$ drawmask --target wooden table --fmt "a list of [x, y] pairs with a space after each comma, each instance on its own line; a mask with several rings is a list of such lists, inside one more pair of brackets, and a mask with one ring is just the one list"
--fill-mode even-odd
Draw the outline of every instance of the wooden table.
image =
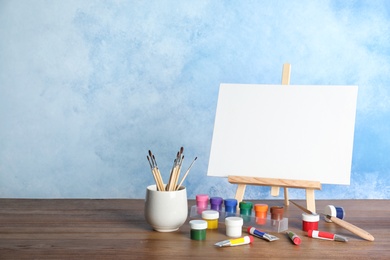
[[[333, 223], [320, 222], [319, 229], [348, 237], [348, 242], [337, 242], [308, 238], [301, 229], [301, 211], [293, 205], [286, 208], [285, 216], [289, 218], [289, 229], [300, 235], [303, 244], [296, 246], [282, 233], [270, 233], [279, 237], [277, 241], [269, 242], [256, 238], [254, 244], [234, 247], [216, 248], [213, 243], [226, 239], [224, 226], [220, 225], [218, 230], [208, 230], [206, 241], [195, 241], [190, 239], [190, 231], [188, 220], [177, 232], [161, 233], [152, 230], [145, 220], [143, 214], [144, 200], [116, 199], [0, 199], [0, 259], [156, 259], [183, 259], [187, 258], [210, 259], [218, 258], [227, 259], [255, 258], [260, 259], [294, 258], [315, 259], [371, 259], [390, 258], [390, 200], [316, 200], [317, 211], [330, 204], [344, 207], [346, 214], [346, 220], [366, 230], [375, 237], [375, 242], [370, 242], [362, 239]], [[271, 206], [282, 205], [282, 201], [277, 200], [261, 201]], [[195, 204], [194, 200], [189, 200], [189, 207]], [[305, 201], [295, 201], [303, 205]]]

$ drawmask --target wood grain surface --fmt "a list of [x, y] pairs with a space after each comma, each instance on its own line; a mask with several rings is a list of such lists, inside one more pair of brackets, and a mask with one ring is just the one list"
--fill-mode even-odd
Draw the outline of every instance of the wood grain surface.
[[[292, 204], [285, 209], [285, 217], [289, 217], [289, 229], [301, 236], [302, 242], [299, 246], [294, 245], [285, 234], [269, 232], [281, 238], [277, 241], [269, 242], [256, 238], [253, 244], [244, 246], [217, 248], [213, 244], [226, 238], [224, 224], [219, 225], [218, 230], [207, 230], [206, 241], [195, 241], [190, 239], [190, 228], [187, 221], [178, 231], [169, 233], [160, 233], [152, 230], [144, 218], [144, 200], [116, 199], [0, 199], [0, 259], [184, 259], [188, 258], [199, 259], [284, 259], [386, 259], [390, 258], [390, 200], [316, 200], [318, 212], [328, 205], [343, 206], [346, 212], [345, 220], [367, 231], [375, 237], [375, 242], [367, 241], [333, 223], [327, 223], [321, 219], [318, 229], [348, 237], [348, 242], [339, 242], [308, 238], [305, 232], [301, 231], [302, 225], [301, 210]], [[253, 203], [265, 203], [271, 206], [283, 206], [283, 200], [260, 200]], [[189, 200], [189, 207], [196, 204], [193, 200]], [[305, 206], [304, 201], [293, 200]]]

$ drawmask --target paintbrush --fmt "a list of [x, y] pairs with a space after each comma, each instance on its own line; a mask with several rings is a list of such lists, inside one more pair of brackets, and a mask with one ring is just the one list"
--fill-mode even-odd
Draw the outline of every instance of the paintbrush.
[[194, 158], [196, 159], [194, 159], [189, 167], [183, 176], [179, 184], [176, 189], [178, 190], [180, 188], [188, 174], [194, 163], [197, 159], [197, 157]]
[[148, 155], [147, 158], [149, 162], [153, 176], [155, 180], [156, 184], [156, 188], [158, 191], [162, 191], [164, 189], [161, 186], [160, 180], [157, 173], [154, 165], [152, 161], [152, 159], [151, 161]]
[[172, 188], [172, 190], [176, 190], [176, 189], [178, 182], [181, 171], [182, 165], [184, 159], [184, 155], [183, 154], [178, 164], [177, 170], [175, 176]]
[[171, 184], [175, 169], [176, 163], [177, 163], [177, 159], [174, 159], [174, 164], [173, 162], [172, 168], [170, 172], [170, 176], [168, 182], [166, 186], [166, 191], [169, 191], [170, 189]]
[[153, 160], [155, 167], [154, 169], [156, 173], [157, 178], [159, 183], [160, 189], [162, 192], [164, 189], [164, 182], [163, 182], [161, 174], [159, 169], [157, 163], [155, 156], [153, 154]]
[[177, 158], [177, 169], [174, 176], [173, 180], [173, 184], [172, 185], [171, 190], [176, 190], [177, 185], [179, 178], [182, 166], [182, 165], [184, 158], [183, 151], [184, 153], [184, 149], [185, 148], [181, 147]]
[[166, 191], [173, 191], [176, 189], [176, 185], [178, 180], [178, 176], [180, 175], [181, 164], [183, 159], [184, 159], [184, 156], [182, 156], [184, 149], [182, 146], [179, 151], [178, 150], [177, 155], [174, 161], [170, 175], [169, 181], [166, 187]]
[[153, 175], [156, 183], [156, 187], [158, 191], [163, 191], [164, 189], [164, 184], [161, 175], [160, 171], [159, 171], [155, 157], [152, 153], [150, 149], [149, 152], [149, 156], [147, 156], [152, 172]]
[[[320, 214], [331, 220], [338, 225], [346, 229], [362, 238], [367, 240], [370, 241], [374, 241], [374, 237], [371, 234], [364, 230], [346, 221], [340, 219], [336, 217], [321, 213]], [[311, 214], [316, 214], [294, 202], [290, 200], [289, 201], [306, 213]]]
[[160, 190], [160, 188], [158, 184], [158, 180], [156, 175], [151, 161], [148, 155], [147, 158], [147, 159], [150, 165], [151, 170], [156, 183], [156, 186], [157, 190]]

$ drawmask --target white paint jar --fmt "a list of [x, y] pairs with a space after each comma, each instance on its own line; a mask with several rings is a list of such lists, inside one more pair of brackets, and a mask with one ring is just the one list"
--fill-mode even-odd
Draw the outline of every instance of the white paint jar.
[[239, 217], [227, 217], [226, 219], [225, 217], [226, 235], [229, 237], [237, 238], [242, 236], [243, 218]]

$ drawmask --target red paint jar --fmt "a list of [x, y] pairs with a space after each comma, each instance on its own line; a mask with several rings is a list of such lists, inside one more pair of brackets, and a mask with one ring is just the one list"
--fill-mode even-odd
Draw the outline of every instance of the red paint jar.
[[303, 213], [302, 216], [302, 230], [305, 231], [314, 230], [318, 230], [318, 225], [320, 217], [318, 214], [311, 214]]

